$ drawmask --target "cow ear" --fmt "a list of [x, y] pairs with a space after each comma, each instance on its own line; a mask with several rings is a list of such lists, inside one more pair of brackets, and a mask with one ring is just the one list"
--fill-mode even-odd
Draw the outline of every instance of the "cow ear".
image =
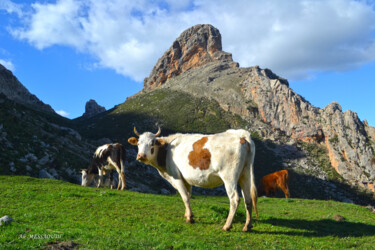
[[81, 169], [80, 173], [82, 174], [86, 174], [87, 173], [87, 169]]
[[166, 143], [166, 141], [162, 139], [157, 139], [156, 141], [156, 145], [159, 146], [164, 146]]
[[133, 145], [136, 146], [138, 142], [138, 139], [134, 137], [132, 137], [128, 139], [128, 142]]

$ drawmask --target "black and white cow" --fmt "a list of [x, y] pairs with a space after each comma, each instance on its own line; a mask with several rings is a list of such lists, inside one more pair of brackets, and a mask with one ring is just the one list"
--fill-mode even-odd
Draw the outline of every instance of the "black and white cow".
[[101, 187], [103, 180], [103, 176], [108, 171], [110, 172], [111, 184], [111, 189], [113, 189], [113, 170], [117, 171], [119, 176], [119, 180], [117, 190], [123, 190], [126, 188], [125, 177], [124, 170], [125, 172], [125, 166], [126, 152], [124, 147], [119, 143], [115, 143], [113, 144], [106, 144], [99, 147], [96, 150], [92, 161], [88, 168], [81, 171], [82, 175], [82, 186], [89, 186], [92, 182], [96, 176], [99, 176], [97, 187]]

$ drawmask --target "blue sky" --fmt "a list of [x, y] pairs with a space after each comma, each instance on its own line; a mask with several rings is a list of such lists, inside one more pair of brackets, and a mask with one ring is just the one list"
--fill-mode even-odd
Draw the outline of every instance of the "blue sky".
[[335, 0], [292, 0], [286, 1], [272, 0], [262, 1], [240, 0], [225, 1], [183, 0], [179, 1], [165, 0], [144, 1], [140, 0], [75, 0], [41, 1], [0, 0], [0, 63], [9, 68], [30, 91], [63, 115], [73, 119], [83, 114], [85, 102], [92, 98], [108, 109], [125, 101], [129, 97], [142, 89], [143, 79], [148, 76], [157, 60], [171, 45], [181, 32], [197, 23], [210, 23], [221, 31], [223, 42], [223, 50], [233, 54], [233, 59], [243, 67], [258, 65], [263, 68], [269, 68], [278, 75], [288, 79], [292, 88], [315, 106], [322, 108], [334, 101], [340, 102], [344, 112], [347, 108], [358, 113], [361, 120], [367, 119], [370, 125], [375, 126], [374, 98], [375, 90], [375, 10], [373, 1]]

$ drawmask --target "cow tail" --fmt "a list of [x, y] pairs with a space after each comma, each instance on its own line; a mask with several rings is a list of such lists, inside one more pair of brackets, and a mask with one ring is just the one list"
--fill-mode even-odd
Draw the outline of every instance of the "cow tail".
[[284, 184], [285, 182], [285, 187], [286, 187], [288, 192], [287, 194], [287, 198], [290, 198], [289, 183], [289, 173], [286, 169], [286, 173], [284, 179], [285, 177]]
[[250, 151], [250, 173], [251, 185], [250, 189], [252, 202], [253, 207], [256, 214], [256, 217], [259, 218], [258, 216], [257, 203], [257, 196], [258, 198], [257, 189], [255, 184], [254, 171], [254, 167], [255, 149], [255, 145], [253, 141], [249, 137]]

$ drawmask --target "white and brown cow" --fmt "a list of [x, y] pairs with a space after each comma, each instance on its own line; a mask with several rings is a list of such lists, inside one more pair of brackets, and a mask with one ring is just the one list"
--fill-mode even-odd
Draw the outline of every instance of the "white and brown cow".
[[165, 137], [159, 137], [161, 130], [154, 134], [150, 132], [146, 132], [140, 135], [134, 126], [134, 132], [139, 138], [133, 137], [128, 139], [128, 142], [133, 145], [138, 145], [138, 149], [137, 160], [153, 166], [158, 170], [161, 176], [171, 183], [172, 186], [178, 190], [184, 202], [186, 208], [185, 212], [186, 222], [194, 222], [192, 212], [190, 206], [190, 200], [192, 192], [192, 186], [208, 188], [213, 188], [224, 184], [230, 201], [230, 211], [226, 222], [222, 229], [226, 231], [231, 228], [233, 219], [239, 204], [240, 198], [237, 191], [237, 182], [241, 187], [247, 213], [246, 223], [242, 231], [249, 231], [252, 227], [252, 206], [257, 214], [257, 190], [254, 182], [253, 165], [255, 154], [255, 146], [250, 137], [250, 132], [243, 130], [228, 130], [222, 133], [210, 135], [198, 134], [175, 134]]
[[119, 143], [115, 143], [113, 144], [106, 144], [99, 147], [96, 150], [92, 161], [88, 168], [81, 171], [82, 175], [82, 186], [89, 186], [96, 176], [99, 176], [99, 180], [97, 186], [100, 187], [103, 181], [103, 176], [108, 171], [110, 172], [111, 184], [111, 190], [113, 187], [113, 170], [116, 170], [118, 172], [119, 180], [117, 190], [123, 190], [126, 188], [125, 177], [124, 170], [125, 172], [125, 166], [126, 152], [123, 146]]

